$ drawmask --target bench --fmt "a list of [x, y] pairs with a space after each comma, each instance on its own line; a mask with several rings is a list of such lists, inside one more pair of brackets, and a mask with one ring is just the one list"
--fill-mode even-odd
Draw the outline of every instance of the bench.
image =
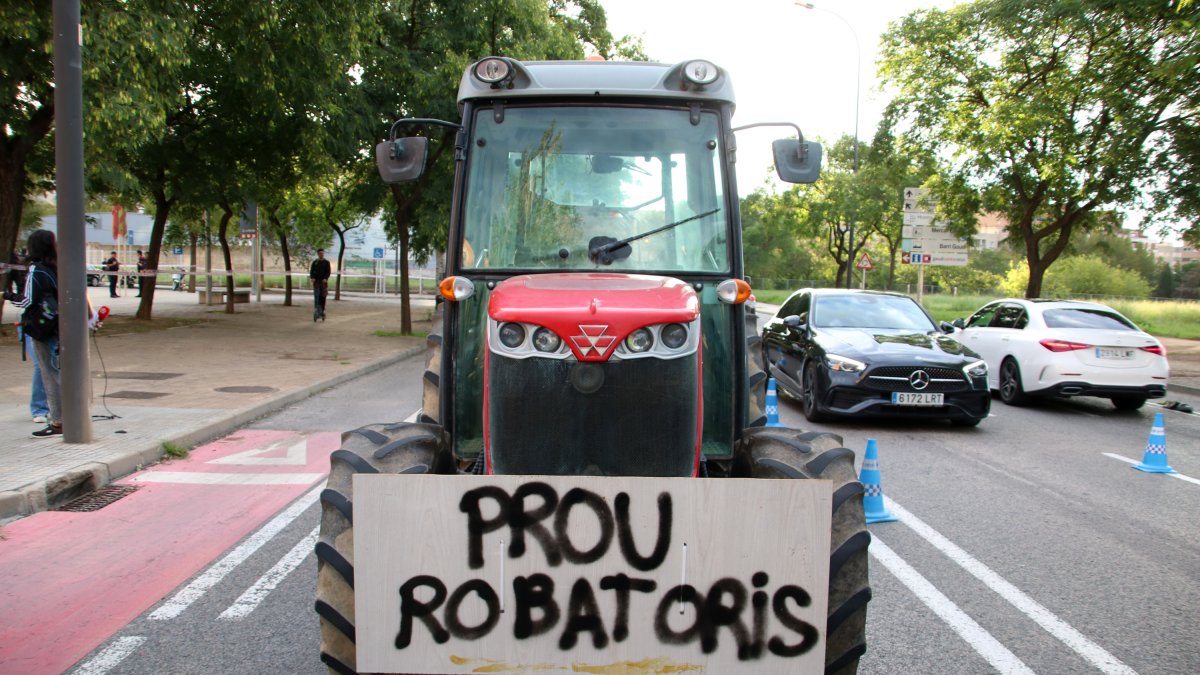
[[[233, 292], [233, 300], [234, 304], [249, 303], [250, 299], [251, 289], [235, 289]], [[219, 304], [225, 304], [227, 301], [227, 292], [222, 289], [213, 288], [213, 292], [214, 298], [220, 297]], [[197, 290], [198, 299], [200, 304], [208, 304], [208, 295], [206, 291], [202, 289]]]

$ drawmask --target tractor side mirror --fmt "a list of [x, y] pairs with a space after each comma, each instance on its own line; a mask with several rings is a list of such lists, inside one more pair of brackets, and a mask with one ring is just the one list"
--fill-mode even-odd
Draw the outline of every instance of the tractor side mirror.
[[822, 147], [819, 143], [794, 139], [780, 139], [773, 142], [772, 146], [776, 171], [781, 180], [790, 183], [800, 183], [807, 184], [815, 182], [819, 176], [822, 157]]
[[379, 143], [376, 147], [376, 160], [378, 171], [385, 184], [392, 184], [416, 180], [424, 173], [427, 156], [428, 138], [419, 136], [399, 138]]

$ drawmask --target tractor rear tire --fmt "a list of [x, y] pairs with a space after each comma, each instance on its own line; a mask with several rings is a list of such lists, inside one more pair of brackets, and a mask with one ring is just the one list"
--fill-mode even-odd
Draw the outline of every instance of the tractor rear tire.
[[764, 427], [767, 421], [766, 408], [766, 383], [768, 376], [766, 370], [761, 336], [758, 331], [756, 313], [745, 311], [747, 411], [746, 420], [746, 427]]
[[781, 427], [746, 429], [735, 456], [734, 476], [770, 479], [788, 478], [832, 480], [833, 486], [832, 522], [830, 557], [828, 617], [826, 631], [826, 673], [848, 674], [857, 672], [858, 660], [866, 651], [865, 634], [867, 605], [871, 597], [868, 575], [868, 549], [870, 535], [866, 528], [863, 504], [863, 486], [858, 480], [854, 467], [854, 452], [842, 446], [842, 439], [833, 433], [807, 432]]
[[433, 314], [431, 329], [427, 337], [426, 348], [427, 355], [425, 370], [423, 376], [423, 391], [422, 408], [417, 421], [432, 424], [440, 424], [440, 384], [442, 365], [442, 342], [444, 326], [443, 319], [444, 303], [439, 302]]
[[318, 566], [315, 605], [320, 620], [321, 638], [321, 659], [333, 673], [356, 673], [356, 662], [353, 545], [353, 509], [352, 476], [359, 473], [404, 474], [442, 473], [447, 467], [443, 429], [439, 425], [399, 423], [370, 425], [342, 434], [342, 447], [330, 456], [330, 472], [326, 488], [321, 495], [322, 513], [318, 541], [315, 548]]

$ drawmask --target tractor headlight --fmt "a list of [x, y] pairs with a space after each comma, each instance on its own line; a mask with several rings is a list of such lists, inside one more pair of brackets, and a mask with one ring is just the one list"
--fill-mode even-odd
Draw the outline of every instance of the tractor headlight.
[[544, 327], [539, 327], [534, 331], [532, 340], [534, 348], [538, 351], [548, 353], [557, 352], [561, 345], [561, 340], [557, 334], [550, 330]]
[[526, 334], [523, 326], [517, 323], [510, 322], [501, 325], [498, 332], [500, 341], [504, 346], [510, 349], [515, 349], [519, 347], [524, 343]]
[[859, 372], [865, 369], [865, 364], [859, 361], [851, 359], [835, 354], [827, 354], [825, 358], [830, 370], [838, 372]]
[[988, 370], [986, 362], [982, 360], [966, 365], [963, 369], [964, 373], [970, 378], [982, 378], [987, 376]]
[[685, 65], [683, 71], [684, 76], [690, 83], [701, 86], [713, 83], [720, 75], [720, 70], [716, 65], [708, 61], [702, 60], [694, 60]]
[[512, 66], [506, 59], [495, 57], [489, 57], [478, 62], [475, 66], [473, 70], [475, 77], [485, 83], [494, 84], [501, 82], [508, 78], [512, 72]]
[[678, 349], [686, 343], [688, 336], [687, 328], [680, 323], [669, 324], [662, 328], [661, 337], [663, 344], [670, 349]]
[[631, 353], [642, 353], [651, 349], [654, 344], [654, 337], [652, 332], [646, 328], [641, 328], [632, 332], [625, 340], [625, 346]]

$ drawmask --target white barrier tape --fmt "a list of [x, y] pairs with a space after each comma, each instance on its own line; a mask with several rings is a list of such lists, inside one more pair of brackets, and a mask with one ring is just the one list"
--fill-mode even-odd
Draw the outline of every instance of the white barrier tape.
[[[186, 268], [167, 267], [163, 269], [138, 271], [123, 271], [87, 270], [86, 275], [94, 276], [155, 277], [166, 274], [181, 274], [185, 276], [212, 277], [247, 276], [288, 276], [309, 279], [309, 273], [301, 271], [263, 271], [259, 272], [235, 270], [192, 271]], [[379, 274], [344, 271], [339, 274], [344, 278], [353, 278], [396, 279], [400, 274]], [[29, 266], [17, 264], [0, 263], [0, 273], [10, 270], [21, 271], [27, 271]], [[409, 278], [424, 279], [434, 282], [433, 277], [413, 277]], [[330, 277], [337, 276], [338, 272], [332, 272]]]

